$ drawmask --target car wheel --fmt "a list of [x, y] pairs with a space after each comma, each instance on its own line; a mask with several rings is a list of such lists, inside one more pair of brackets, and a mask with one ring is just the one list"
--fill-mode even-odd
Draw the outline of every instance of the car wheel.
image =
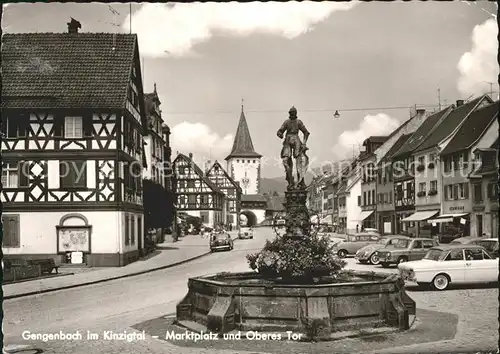
[[435, 276], [432, 283], [434, 289], [435, 288], [437, 290], [442, 291], [448, 288], [450, 281], [447, 275], [443, 274], [439, 274]]
[[383, 262], [379, 264], [384, 268], [388, 268], [389, 267], [389, 263]]
[[370, 264], [374, 265], [378, 265], [380, 262], [380, 258], [375, 253], [371, 255], [369, 259]]
[[347, 255], [347, 251], [345, 250], [339, 250], [337, 253], [337, 255], [341, 258], [345, 258]]
[[403, 256], [402, 256], [398, 258], [398, 264], [403, 263], [408, 261], [407, 257]]

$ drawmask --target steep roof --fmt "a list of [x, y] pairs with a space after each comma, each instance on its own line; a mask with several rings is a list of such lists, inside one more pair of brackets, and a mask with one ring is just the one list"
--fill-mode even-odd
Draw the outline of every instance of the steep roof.
[[180, 152], [174, 161], [174, 162], [179, 159], [183, 159], [190, 164], [193, 168], [196, 174], [215, 192], [219, 193], [223, 193], [214, 183], [209, 180], [209, 179], [202, 170], [193, 160], [193, 159], [181, 153]]
[[467, 116], [473, 111], [476, 106], [489, 96], [481, 96], [471, 101], [453, 109], [448, 115], [444, 117], [441, 121], [429, 135], [425, 140], [415, 151], [421, 151], [438, 145], [441, 141], [445, 139], [451, 134], [461, 125], [462, 125]]
[[232, 148], [231, 153], [224, 160], [228, 160], [235, 157], [252, 157], [259, 158], [263, 156], [255, 152], [244, 111], [242, 106], [240, 118]]
[[454, 136], [445, 148], [441, 153], [442, 155], [449, 154], [470, 148], [484, 133], [489, 126], [498, 116], [498, 101], [494, 103], [479, 109], [470, 114]]
[[390, 160], [393, 154], [397, 152], [408, 140], [412, 135], [413, 134], [404, 134], [399, 137], [399, 138], [387, 152], [384, 156], [380, 159], [379, 164]]
[[[103, 33], [21, 33], [2, 35], [2, 108], [94, 108], [111, 109], [124, 108], [127, 98], [127, 92], [134, 62], [138, 57], [137, 35], [133, 34]], [[144, 109], [142, 98], [142, 87], [139, 87], [140, 103]], [[140, 69], [137, 75], [141, 76]]]
[[392, 153], [391, 158], [394, 158], [401, 155], [405, 154], [410, 153], [416, 149], [426, 138], [432, 130], [439, 122], [444, 116], [450, 112], [453, 107], [454, 106], [450, 106], [429, 116], [419, 127], [411, 136], [400, 148], [400, 149]]
[[230, 182], [235, 188], [241, 192], [242, 190], [239, 184], [232, 178], [229, 175], [226, 171], [220, 164], [217, 160], [216, 160], [207, 172], [206, 175], [209, 176], [213, 172], [214, 168], [218, 167], [223, 173], [224, 175]]

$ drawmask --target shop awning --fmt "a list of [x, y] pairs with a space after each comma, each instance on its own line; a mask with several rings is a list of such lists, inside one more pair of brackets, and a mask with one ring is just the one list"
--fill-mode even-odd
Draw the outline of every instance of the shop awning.
[[434, 224], [435, 223], [439, 223], [454, 222], [452, 221], [456, 218], [465, 216], [469, 214], [470, 213], [462, 213], [458, 214], [446, 214], [440, 215], [437, 217], [429, 220], [426, 222]]
[[321, 220], [321, 224], [332, 224], [333, 220], [332, 219], [332, 215], [328, 215], [322, 219]]
[[401, 220], [403, 222], [415, 222], [424, 221], [434, 216], [439, 213], [439, 210], [433, 210], [429, 211], [418, 211], [411, 215]]
[[372, 211], [362, 211], [360, 217], [359, 221], [362, 221], [369, 217], [369, 216], [373, 214], [374, 210], [370, 210]]

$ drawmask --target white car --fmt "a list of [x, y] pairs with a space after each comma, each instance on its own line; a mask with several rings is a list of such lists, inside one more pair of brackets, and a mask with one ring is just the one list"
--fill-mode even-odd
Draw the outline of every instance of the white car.
[[250, 227], [241, 227], [239, 232], [238, 233], [238, 238], [241, 239], [253, 239], [253, 229]]
[[449, 244], [431, 248], [427, 253], [422, 260], [403, 263], [398, 265], [399, 272], [403, 280], [414, 282], [421, 286], [426, 286], [430, 285], [437, 290], [446, 290], [450, 284], [498, 283], [499, 271], [499, 264], [497, 259], [493, 259], [482, 246], [471, 244]]

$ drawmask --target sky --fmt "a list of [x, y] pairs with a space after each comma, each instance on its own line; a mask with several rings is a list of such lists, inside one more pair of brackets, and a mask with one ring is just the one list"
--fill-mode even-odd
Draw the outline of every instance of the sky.
[[[294, 106], [311, 134], [308, 144], [311, 168], [357, 154], [367, 136], [387, 135], [410, 117], [410, 106], [416, 106], [432, 111], [438, 107], [440, 97], [442, 105], [493, 91], [498, 95], [497, 28], [495, 3], [441, 2], [382, 2], [194, 3], [146, 4], [52, 3], [11, 4], [4, 8], [2, 26], [5, 33], [34, 32], [65, 32], [71, 16], [82, 23], [81, 32], [132, 32], [138, 35], [145, 92], [151, 92], [155, 82], [160, 99], [163, 119], [171, 127], [173, 152], [193, 153], [196, 162], [222, 160], [229, 154], [240, 115], [242, 102], [256, 151], [262, 155], [262, 175], [266, 177], [283, 176], [279, 157], [281, 142], [275, 133], [288, 116], [289, 107]], [[339, 119], [334, 118], [334, 111], [339, 111]]]

